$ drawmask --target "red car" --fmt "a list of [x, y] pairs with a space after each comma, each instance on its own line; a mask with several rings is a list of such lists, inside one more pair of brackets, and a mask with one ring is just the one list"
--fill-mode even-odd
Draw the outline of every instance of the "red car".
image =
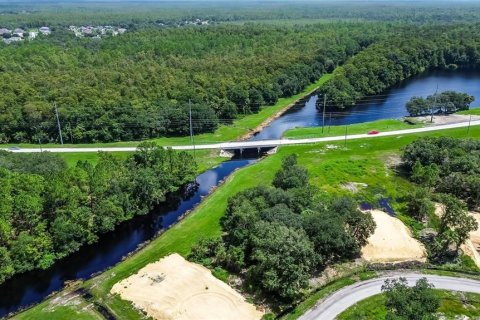
[[374, 135], [379, 133], [380, 132], [376, 130], [372, 130], [368, 132], [368, 135]]

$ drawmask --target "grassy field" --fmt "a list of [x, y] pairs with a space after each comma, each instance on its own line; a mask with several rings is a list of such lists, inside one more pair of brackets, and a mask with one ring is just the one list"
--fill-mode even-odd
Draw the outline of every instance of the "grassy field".
[[[463, 315], [469, 317], [469, 318], [480, 317], [480, 294], [466, 293], [452, 292], [440, 290], [436, 290], [435, 293], [440, 298], [441, 304], [438, 310], [438, 312], [443, 314], [447, 319], [453, 319], [457, 316]], [[349, 308], [338, 317], [339, 320], [360, 320], [373, 319], [378, 320], [385, 319], [387, 311], [384, 305], [385, 303], [385, 297], [383, 294], [379, 294], [366, 299]]]
[[423, 126], [423, 124], [409, 124], [401, 120], [389, 119], [381, 120], [370, 122], [356, 124], [352, 124], [347, 126], [325, 126], [322, 134], [322, 127], [310, 127], [290, 129], [284, 133], [284, 137], [297, 139], [304, 138], [310, 138], [334, 136], [344, 135], [346, 131], [349, 134], [362, 134], [367, 133], [372, 130], [376, 130], [380, 132], [417, 128]]
[[[317, 81], [311, 84], [300, 93], [287, 98], [280, 98], [276, 104], [272, 106], [263, 106], [259, 113], [247, 115], [234, 121], [232, 125], [221, 125], [215, 132], [211, 133], [200, 134], [195, 136], [195, 142], [198, 144], [232, 141], [237, 139], [258, 127], [261, 123], [278, 112], [293, 104], [300, 99], [310, 94], [330, 78], [332, 74], [326, 74]], [[65, 144], [62, 146], [58, 144], [45, 144], [41, 146], [47, 148], [60, 147], [107, 147], [134, 146], [138, 145], [141, 141], [127, 141], [123, 142], [103, 143], [81, 144]], [[190, 137], [174, 137], [153, 139], [148, 141], [153, 141], [163, 146], [182, 145], [186, 145], [191, 144]], [[0, 145], [0, 147], [8, 147], [13, 145], [25, 148], [34, 147], [40, 147], [36, 144], [9, 144], [7, 145]]]
[[458, 112], [457, 114], [470, 115], [480, 115], [480, 107], [478, 107], [468, 110]]
[[[99, 276], [85, 282], [83, 286], [92, 293], [97, 301], [106, 306], [118, 317], [133, 319], [142, 317], [133, 310], [129, 303], [109, 294], [111, 287], [117, 282], [136, 272], [145, 265], [173, 252], [186, 256], [190, 252], [191, 248], [200, 238], [218, 236], [221, 232], [219, 223], [225, 209], [229, 197], [243, 189], [263, 184], [270, 184], [276, 171], [280, 166], [282, 158], [291, 153], [296, 153], [300, 164], [306, 166], [310, 173], [310, 181], [325, 191], [340, 194], [350, 192], [342, 188], [344, 182], [363, 182], [368, 184], [367, 188], [356, 196], [374, 199], [380, 196], [395, 197], [411, 187], [408, 182], [395, 174], [394, 170], [387, 164], [393, 159], [398, 157], [399, 149], [421, 136], [438, 136], [467, 137], [466, 128], [370, 139], [349, 140], [346, 149], [342, 143], [317, 144], [282, 147], [277, 154], [270, 156], [255, 164], [242, 169], [231, 175], [224, 184], [208, 197], [186, 218], [153, 241], [145, 248]], [[21, 317], [28, 315], [30, 319], [42, 319], [52, 313], [39, 305], [23, 313]], [[480, 138], [480, 125], [470, 128], [469, 137]]]

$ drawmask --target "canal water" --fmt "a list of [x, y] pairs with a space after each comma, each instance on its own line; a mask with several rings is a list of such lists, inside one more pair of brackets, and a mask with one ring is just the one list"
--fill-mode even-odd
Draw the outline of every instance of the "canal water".
[[[438, 92], [451, 90], [468, 93], [476, 98], [471, 107], [480, 106], [480, 72], [473, 70], [456, 70], [454, 71], [434, 71], [425, 73], [407, 80], [382, 94], [370, 97], [358, 102], [356, 106], [343, 112], [326, 112], [325, 125], [346, 125], [373, 121], [383, 119], [392, 119], [401, 118], [408, 115], [405, 106], [412, 96], [421, 96], [425, 97], [434, 93], [438, 88]], [[284, 132], [289, 129], [303, 127], [322, 126], [322, 113], [317, 110], [316, 106], [318, 95], [312, 95], [307, 100], [297, 104], [286, 112], [283, 116], [275, 120], [267, 127], [250, 139], [254, 140], [277, 139], [281, 138]]]
[[256, 161], [252, 159], [232, 160], [223, 163], [214, 168], [199, 175], [196, 179], [196, 183], [192, 183], [180, 192], [171, 195], [167, 201], [147, 215], [143, 216], [138, 216], [131, 220], [121, 224], [113, 231], [100, 236], [98, 242], [94, 244], [83, 246], [80, 250], [57, 262], [47, 270], [36, 270], [15, 276], [0, 286], [0, 317], [26, 306], [39, 302], [52, 292], [60, 290], [66, 280], [87, 279], [92, 275], [118, 263], [125, 256], [136, 249], [139, 245], [153, 238], [160, 231], [174, 224], [180, 216], [192, 209], [201, 202], [203, 197], [234, 171]]
[[[236, 169], [241, 168], [256, 160], [230, 160], [196, 177], [196, 182], [177, 194], [171, 196], [166, 203], [144, 216], [139, 216], [118, 226], [115, 231], [102, 235], [96, 244], [84, 246], [77, 252], [55, 263], [52, 268], [42, 271], [32, 271], [14, 277], [0, 286], [0, 317], [34, 303], [40, 302], [49, 294], [62, 288], [66, 280], [83, 279], [114, 265], [144, 242], [150, 240], [160, 231], [174, 224], [178, 218], [201, 202], [203, 197]], [[327, 111], [325, 125], [344, 125], [390, 118], [400, 118], [406, 115], [405, 104], [412, 96], [426, 96], [434, 93], [437, 87], [439, 91], [450, 90], [466, 92], [480, 100], [480, 72], [457, 70], [453, 72], [439, 71], [426, 73], [403, 82], [396, 87], [380, 95], [363, 100], [356, 106], [343, 113], [332, 113], [332, 118]], [[298, 127], [318, 126], [322, 124], [322, 117], [315, 107], [318, 98], [315, 94], [296, 105], [251, 139], [279, 139], [287, 129]], [[479, 101], [472, 105], [480, 105]]]

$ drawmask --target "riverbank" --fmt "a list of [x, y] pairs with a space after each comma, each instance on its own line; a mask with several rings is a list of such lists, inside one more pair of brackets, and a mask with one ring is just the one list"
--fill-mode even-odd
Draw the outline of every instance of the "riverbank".
[[[441, 131], [407, 134], [399, 136], [382, 137], [372, 140], [366, 139], [350, 140], [345, 150], [342, 142], [285, 147], [281, 147], [277, 154], [267, 157], [258, 163], [239, 170], [231, 175], [224, 184], [208, 197], [186, 218], [153, 241], [143, 249], [112, 268], [94, 278], [78, 285], [89, 291], [93, 296], [93, 300], [103, 305], [120, 318], [138, 319], [142, 317], [130, 304], [109, 293], [114, 284], [138, 271], [147, 264], [174, 252], [186, 257], [195, 243], [201, 238], [221, 235], [220, 221], [226, 207], [228, 198], [239, 191], [261, 184], [270, 184], [275, 171], [280, 167], [281, 159], [291, 153], [296, 153], [300, 164], [310, 171], [310, 182], [328, 193], [339, 194], [349, 192], [339, 186], [350, 181], [366, 183], [369, 187], [359, 193], [362, 197], [373, 198], [377, 194], [387, 195], [395, 199], [411, 187], [409, 182], [395, 174], [394, 169], [386, 164], [391, 158], [396, 157], [401, 147], [422, 136], [438, 136], [465, 137], [465, 128]], [[44, 302], [18, 315], [16, 319], [40, 319], [54, 316], [58, 311], [60, 315], [65, 311], [64, 307], [58, 310], [52, 307], [55, 296]], [[470, 137], [480, 138], [480, 127], [472, 127], [469, 133]], [[81, 310], [74, 310], [81, 313]]]

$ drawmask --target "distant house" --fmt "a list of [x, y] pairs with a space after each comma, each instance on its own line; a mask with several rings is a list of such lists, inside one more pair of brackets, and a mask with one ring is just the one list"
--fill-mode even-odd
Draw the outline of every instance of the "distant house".
[[25, 32], [26, 31], [20, 28], [16, 28], [13, 33], [13, 34], [23, 38], [23, 36]]
[[3, 37], [3, 35], [10, 34], [11, 34], [11, 30], [4, 28], [0, 28], [0, 37]]
[[122, 28], [118, 28], [118, 33], [121, 34], [125, 33], [127, 30], [128, 29]]
[[39, 29], [39, 33], [40, 32], [45, 35], [49, 35], [51, 32], [50, 28], [48, 27], [42, 27]]
[[4, 38], [3, 41], [7, 44], [9, 44], [13, 42], [18, 42], [23, 40], [23, 38], [19, 37], [12, 37], [8, 38]]

